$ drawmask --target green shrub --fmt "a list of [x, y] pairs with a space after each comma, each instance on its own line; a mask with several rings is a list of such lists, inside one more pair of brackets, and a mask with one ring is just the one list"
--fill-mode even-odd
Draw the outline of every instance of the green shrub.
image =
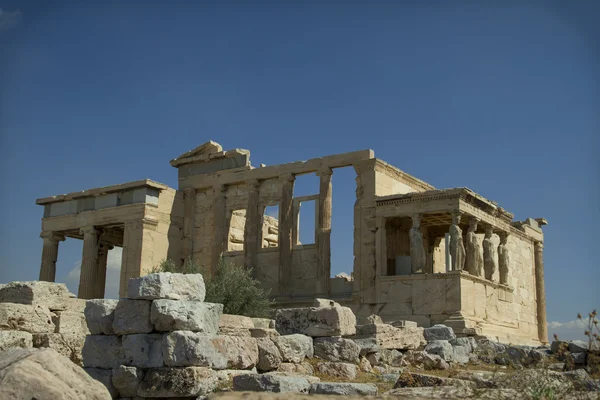
[[270, 317], [270, 308], [273, 303], [269, 298], [269, 292], [259, 287], [259, 282], [252, 277], [252, 269], [250, 269], [220, 260], [213, 276], [189, 258], [179, 267], [173, 260], [167, 259], [162, 261], [152, 272], [166, 272], [190, 274], [199, 272], [203, 275], [206, 287], [206, 302], [223, 304], [224, 308], [223, 312], [227, 314], [242, 315], [250, 317]]

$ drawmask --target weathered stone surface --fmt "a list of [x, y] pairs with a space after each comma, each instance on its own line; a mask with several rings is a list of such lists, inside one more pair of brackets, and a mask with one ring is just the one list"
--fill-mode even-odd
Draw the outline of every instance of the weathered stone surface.
[[315, 356], [327, 361], [339, 362], [340, 361], [346, 361], [352, 363], [358, 362], [358, 359], [361, 348], [352, 340], [339, 337], [322, 337], [318, 338], [315, 338], [313, 342]]
[[368, 359], [364, 357], [361, 357], [359, 361], [359, 369], [363, 372], [368, 373], [372, 372], [372, 366]]
[[53, 333], [56, 327], [52, 321], [52, 315], [47, 307], [39, 305], [32, 305], [12, 303], [0, 303], [0, 330], [17, 330], [32, 333]]
[[40, 348], [45, 347], [54, 349], [60, 354], [68, 358], [75, 363], [79, 365], [83, 365], [82, 352], [85, 342], [86, 336], [54, 333], [33, 334], [33, 347]]
[[348, 363], [330, 362], [322, 362], [318, 363], [316, 367], [318, 372], [323, 375], [346, 380], [351, 380], [355, 379], [358, 373], [358, 368], [356, 365]]
[[227, 358], [217, 350], [213, 344], [212, 340], [214, 336], [188, 331], [175, 331], [163, 337], [162, 349], [165, 365], [174, 367], [191, 366], [199, 366], [210, 367], [214, 369], [226, 369], [229, 362]]
[[313, 357], [314, 354], [313, 341], [310, 337], [300, 334], [292, 334], [290, 335], [284, 335], [277, 337], [273, 337], [272, 339], [282, 355], [283, 361], [296, 363], [300, 363], [307, 357]]
[[344, 336], [353, 335], [356, 331], [356, 318], [349, 307], [331, 306], [329, 307], [297, 308], [277, 310], [276, 317], [276, 329], [282, 335], [286, 335], [298, 333], [313, 337], [332, 336]]
[[313, 307], [341, 307], [341, 305], [333, 300], [320, 298], [316, 298], [313, 302]]
[[453, 361], [460, 363], [468, 363], [470, 359], [472, 351], [477, 348], [476, 342], [473, 338], [469, 337], [465, 337], [461, 338], [457, 338], [449, 340], [454, 352], [453, 357]]
[[447, 340], [433, 340], [425, 347], [424, 351], [430, 354], [434, 354], [440, 356], [443, 360], [448, 361], [454, 361], [454, 350], [452, 346]]
[[394, 349], [383, 349], [376, 353], [367, 355], [369, 361], [375, 361], [375, 364], [372, 363], [372, 365], [377, 365], [381, 364], [396, 367], [405, 366], [404, 358], [403, 354], [399, 351]]
[[0, 354], [0, 399], [26, 399], [49, 400], [61, 399], [70, 400], [110, 400], [111, 396], [107, 389], [99, 382], [90, 377], [83, 369], [51, 349], [24, 349], [12, 348]]
[[560, 352], [567, 351], [569, 348], [569, 342], [560, 340], [556, 341], [553, 341], [551, 345], [551, 351], [553, 354], [557, 354]]
[[488, 389], [483, 392], [466, 387], [446, 386], [438, 386], [436, 387], [406, 387], [393, 389], [383, 394], [394, 398], [412, 400], [462, 399], [473, 398], [492, 400], [510, 400], [519, 399], [519, 391], [508, 389]]
[[369, 316], [368, 316], [365, 321], [365, 324], [382, 324], [384, 323], [380, 316], [376, 315], [377, 314], [373, 314]]
[[279, 350], [272, 340], [268, 338], [261, 338], [257, 339], [258, 353], [258, 358], [257, 369], [262, 372], [274, 370], [278, 368], [281, 364], [283, 359]]
[[84, 313], [69, 311], [56, 311], [57, 317], [55, 320], [55, 332], [63, 334], [75, 334], [84, 336], [90, 334], [86, 321]]
[[217, 370], [215, 371], [218, 379], [220, 380], [218, 381], [230, 381], [235, 376], [247, 374], [256, 374], [257, 372], [256, 368], [252, 368], [254, 369], [244, 370], [237, 370], [233, 369]]
[[163, 272], [165, 273], [155, 273], [128, 280], [128, 286], [127, 291], [129, 299], [142, 299], [147, 300], [164, 299], [194, 301], [204, 301], [206, 292], [203, 278], [201, 274], [184, 274]]
[[122, 345], [121, 344], [121, 338], [117, 336], [94, 335], [90, 335], [85, 338], [85, 342], [82, 350], [83, 364], [86, 367], [110, 369], [118, 367], [120, 365], [125, 364], [125, 358]]
[[[265, 375], [284, 376], [288, 376], [297, 377], [299, 376], [307, 380], [311, 384], [318, 382], [320, 382], [320, 378], [311, 375], [302, 371], [311, 369], [309, 363], [304, 362], [301, 364], [290, 364], [288, 365], [304, 366], [304, 368], [301, 368], [296, 371], [292, 370], [288, 371], [273, 371], [265, 373]], [[285, 363], [282, 363], [282, 367]]]
[[122, 365], [112, 370], [112, 383], [119, 393], [121, 397], [136, 397], [139, 385], [143, 379], [144, 375], [144, 370], [137, 368]]
[[251, 337], [258, 338], [265, 338], [277, 336], [281, 336], [280, 335], [275, 329], [269, 328], [252, 328], [254, 329], [250, 329], [250, 333]]
[[456, 337], [452, 328], [441, 324], [437, 324], [429, 328], [425, 328], [423, 334], [427, 343], [435, 340], [448, 340], [455, 339]]
[[503, 365], [510, 363], [522, 365], [527, 365], [531, 364], [533, 360], [529, 356], [530, 351], [521, 347], [515, 346], [507, 346], [506, 351], [500, 354], [496, 358], [496, 362]]
[[426, 344], [423, 334], [423, 328], [416, 327], [397, 328], [387, 324], [369, 324], [367, 325], [360, 325], [356, 327], [357, 331], [353, 338], [356, 342], [357, 339], [374, 338], [378, 347], [384, 349], [413, 350], [418, 348], [422, 345]]
[[222, 314], [219, 319], [218, 324], [219, 328], [235, 328], [239, 329], [241, 328], [246, 329], [250, 329], [255, 328], [254, 322], [253, 322], [252, 318], [240, 315]]
[[221, 354], [227, 359], [227, 368], [240, 369], [246, 369], [254, 367], [258, 363], [259, 357], [257, 343], [257, 339], [246, 337], [220, 335], [211, 339], [212, 344], [217, 350]]
[[118, 300], [102, 299], [93, 299], [86, 302], [84, 313], [87, 324], [90, 334], [104, 334], [109, 335], [114, 334], [113, 328], [114, 312], [119, 302]]
[[351, 339], [360, 347], [360, 351], [359, 356], [366, 356], [367, 354], [376, 352], [381, 349], [378, 343], [379, 342], [376, 337], [372, 336], [373, 337], [355, 338]]
[[392, 321], [388, 324], [398, 328], [415, 328], [418, 326], [417, 322], [405, 320], [398, 320], [396, 321]]
[[584, 391], [600, 391], [600, 381], [592, 379], [585, 369], [581, 368], [571, 371], [563, 372], [563, 376], [570, 380], [573, 385], [575, 390]]
[[141, 300], [120, 299], [114, 311], [113, 330], [115, 334], [119, 335], [143, 333], [148, 333], [153, 330], [153, 326], [150, 320], [151, 301]]
[[112, 397], [115, 398], [119, 397], [119, 391], [115, 387], [112, 382], [112, 370], [108, 369], [92, 368], [84, 368], [85, 371], [94, 379], [104, 385], [109, 392]]
[[308, 393], [310, 386], [309, 382], [305, 378], [298, 376], [286, 376], [271, 374], [250, 374], [246, 375], [238, 375], [233, 378], [233, 390], [238, 391], [269, 392], [289, 392]]
[[449, 340], [449, 342], [453, 347], [460, 346], [467, 347], [471, 353], [473, 351], [478, 348], [477, 341], [472, 337], [459, 337], [461, 338], [457, 338]]
[[219, 327], [219, 321], [223, 308], [223, 304], [207, 303], [196, 301], [182, 301], [161, 299], [152, 301], [150, 321], [157, 331], [168, 331], [183, 330], [206, 333], [207, 334], [217, 334]]
[[29, 348], [33, 347], [33, 338], [31, 333], [22, 331], [0, 331], [0, 352], [6, 350], [10, 348]]
[[124, 364], [131, 366], [142, 368], [158, 368], [164, 366], [163, 353], [163, 336], [159, 334], [134, 334], [124, 336], [122, 340], [122, 345], [126, 362]]
[[578, 353], [587, 352], [589, 347], [589, 342], [587, 342], [580, 340], [574, 340], [570, 342], [568, 346], [571, 353]]
[[255, 329], [256, 328], [269, 329], [275, 329], [275, 320], [266, 318], [251, 318], [254, 324]]
[[159, 397], [185, 397], [205, 395], [213, 391], [218, 386], [218, 379], [215, 371], [208, 368], [200, 367], [187, 367], [185, 368], [155, 368], [147, 370], [138, 388], [138, 396], [154, 398]]
[[320, 382], [311, 385], [309, 392], [312, 394], [325, 394], [346, 396], [355, 395], [365, 396], [368, 395], [376, 395], [378, 391], [376, 385], [367, 383], [351, 383], [329, 382]]
[[14, 303], [32, 305], [42, 305], [52, 311], [68, 309], [70, 304], [76, 296], [70, 292], [65, 284], [59, 283], [40, 281], [16, 281], [3, 285], [0, 289], [0, 303]]
[[404, 372], [399, 376], [398, 380], [394, 386], [396, 388], [422, 386], [452, 386], [471, 387], [475, 387], [475, 383], [460, 379], [449, 378], [431, 375], [409, 372]]

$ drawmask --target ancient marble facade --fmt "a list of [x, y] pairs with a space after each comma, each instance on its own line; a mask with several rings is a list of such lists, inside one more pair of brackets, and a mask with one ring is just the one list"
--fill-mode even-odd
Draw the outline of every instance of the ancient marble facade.
[[[224, 151], [218, 143], [210, 141], [172, 160], [171, 165], [178, 169], [178, 190], [147, 180], [39, 199], [37, 203], [45, 207], [42, 229], [43, 246], [40, 280], [54, 281], [59, 243], [67, 238], [83, 239], [82, 265], [78, 296], [82, 298], [103, 298], [106, 273], [106, 254], [114, 246], [122, 247], [121, 292], [123, 296], [127, 279], [146, 274], [163, 259], [169, 258], [181, 263], [188, 257], [212, 272], [221, 259], [252, 268], [256, 277], [281, 307], [310, 305], [315, 297], [331, 298], [352, 308], [360, 319], [375, 313], [387, 321], [412, 320], [425, 327], [442, 322], [463, 334], [487, 335], [522, 344], [547, 342], [543, 260], [543, 219], [513, 220], [513, 214], [466, 188], [440, 190], [376, 158], [370, 149], [279, 165], [254, 167], [250, 163], [250, 151], [239, 149]], [[356, 197], [354, 205], [354, 236], [352, 278], [331, 276], [332, 191], [336, 168], [352, 167], [356, 173]], [[315, 202], [315, 243], [300, 243], [299, 218], [301, 206], [307, 202]], [[312, 173], [319, 178], [313, 195], [299, 197], [293, 194], [296, 177]], [[276, 215], [269, 215], [267, 209], [277, 209]]]

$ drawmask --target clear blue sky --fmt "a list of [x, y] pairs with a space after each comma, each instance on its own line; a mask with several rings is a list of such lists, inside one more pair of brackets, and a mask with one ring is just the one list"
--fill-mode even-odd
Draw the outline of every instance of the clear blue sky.
[[[367, 148], [375, 150], [376, 156], [440, 188], [467, 186], [515, 213], [516, 218], [547, 217], [545, 263], [549, 321], [567, 321], [600, 305], [598, 226], [600, 222], [600, 46], [600, 1], [565, 2], [487, 2], [485, 7], [472, 2], [356, 2], [264, 2], [245, 7], [242, 2], [152, 2], [142, 7], [133, 2], [1, 2], [0, 61], [0, 177], [3, 189], [0, 202], [0, 282], [37, 279], [42, 245], [40, 236], [42, 208], [35, 205], [35, 198], [147, 178], [177, 187], [176, 171], [167, 161], [211, 138], [227, 148], [246, 148], [252, 151], [253, 164], [274, 164]], [[345, 270], [352, 253], [351, 215], [334, 214], [334, 228], [339, 227], [334, 244], [339, 270]], [[354, 179], [348, 171], [334, 176], [337, 209], [349, 211], [354, 200]], [[81, 244], [70, 239], [61, 246], [58, 275], [63, 280], [81, 256]]]

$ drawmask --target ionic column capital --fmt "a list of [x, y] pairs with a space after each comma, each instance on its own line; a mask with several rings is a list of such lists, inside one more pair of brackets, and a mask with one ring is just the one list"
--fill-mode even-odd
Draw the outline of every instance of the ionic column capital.
[[457, 225], [459, 224], [461, 220], [462, 214], [460, 211], [456, 210], [454, 212], [453, 210], [451, 214], [452, 218], [452, 224]]
[[65, 237], [62, 233], [51, 231], [42, 231], [40, 234], [40, 238], [41, 238], [45, 241], [47, 241], [53, 243], [57, 243], [61, 241], [65, 241]]
[[83, 236], [94, 235], [98, 235], [102, 233], [102, 228], [98, 228], [94, 226], [86, 226], [80, 228], [80, 234], [85, 235]]
[[544, 247], [544, 243], [540, 241], [536, 241], [534, 242], [535, 250], [539, 251], [543, 251]]

